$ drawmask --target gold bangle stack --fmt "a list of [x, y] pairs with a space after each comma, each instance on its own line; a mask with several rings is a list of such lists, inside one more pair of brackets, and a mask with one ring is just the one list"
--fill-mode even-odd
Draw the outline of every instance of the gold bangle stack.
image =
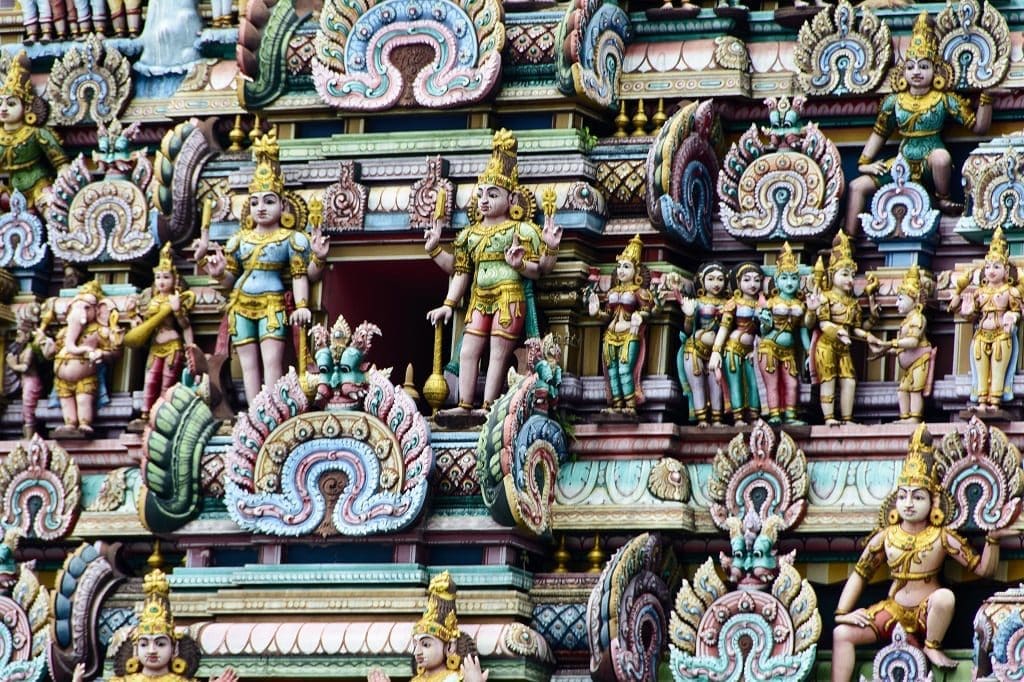
[[432, 249], [428, 253], [429, 257], [434, 258], [438, 256], [439, 254], [443, 252], [443, 249], [439, 244]]
[[549, 247], [546, 243], [542, 243], [539, 250], [541, 256], [557, 256], [559, 252], [559, 248], [553, 248]]
[[867, 165], [873, 162], [873, 160], [865, 155], [861, 155], [858, 159], [858, 165]]
[[456, 304], [455, 301], [446, 298], [443, 303], [443, 306], [446, 306], [451, 308], [455, 308]]
[[326, 265], [327, 261], [321, 258], [318, 255], [314, 254], [311, 257], [311, 263], [317, 267], [323, 268]]
[[979, 106], [992, 105], [994, 99], [991, 94], [986, 91], [981, 93], [979, 97]]
[[302, 299], [295, 302], [295, 308], [297, 309], [304, 308], [308, 308], [308, 302], [306, 299]]
[[834, 612], [834, 616], [848, 615], [851, 612], [847, 609], [841, 609], [837, 608]]

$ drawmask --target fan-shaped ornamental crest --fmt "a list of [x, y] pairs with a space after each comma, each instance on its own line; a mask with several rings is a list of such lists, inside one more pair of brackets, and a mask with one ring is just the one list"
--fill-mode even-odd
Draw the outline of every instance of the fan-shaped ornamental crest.
[[955, 3], [948, 3], [946, 7], [936, 18], [936, 37], [945, 62], [951, 66], [953, 71], [952, 88], [957, 89], [982, 89], [995, 87], [1002, 83], [1009, 67], [1011, 46], [1008, 25], [1001, 13], [990, 3], [985, 3], [983, 12], [978, 0], [961, 0]]
[[888, 25], [879, 19], [868, 9], [861, 7], [856, 11], [847, 0], [841, 0], [833, 7], [825, 8], [802, 26], [794, 52], [794, 60], [798, 70], [797, 81], [798, 91], [811, 95], [830, 95], [861, 94], [873, 91], [885, 76], [892, 57], [892, 41]]
[[505, 34], [503, 7], [499, 0], [398, 0], [326, 0], [321, 14], [312, 67], [315, 87], [326, 105], [345, 110], [380, 110], [396, 107], [448, 108], [477, 102], [488, 96], [500, 78]]

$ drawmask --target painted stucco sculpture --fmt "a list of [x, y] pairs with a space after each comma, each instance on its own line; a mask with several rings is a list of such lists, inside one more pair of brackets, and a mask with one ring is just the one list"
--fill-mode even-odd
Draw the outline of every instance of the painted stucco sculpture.
[[562, 93], [580, 98], [596, 106], [613, 109], [618, 108], [622, 63], [626, 45], [632, 41], [633, 31], [628, 15], [618, 4], [604, 0], [574, 0], [568, 7], [556, 34], [556, 63], [558, 87]]
[[3, 506], [2, 527], [17, 529], [21, 537], [50, 541], [57, 541], [71, 534], [80, 513], [81, 478], [77, 464], [63, 448], [34, 435], [27, 443], [20, 443], [0, 464], [0, 496]]
[[935, 237], [941, 216], [940, 211], [933, 208], [927, 188], [911, 179], [911, 168], [907, 160], [899, 153], [889, 169], [891, 181], [879, 187], [871, 200], [870, 211], [860, 214], [861, 227], [867, 236], [876, 241], [890, 239], [910, 239], [923, 240]]
[[4, 532], [3, 540], [0, 544], [0, 643], [0, 678], [8, 682], [42, 682], [47, 679], [47, 627], [50, 621], [48, 590], [40, 582], [34, 571], [34, 562], [16, 563], [14, 555], [21, 535], [17, 529], [9, 529]]
[[202, 121], [193, 118], [174, 127], [165, 134], [155, 155], [154, 168], [153, 202], [159, 214], [158, 220], [167, 239], [180, 248], [188, 245], [200, 223], [200, 206], [206, 203], [200, 199], [199, 184], [201, 174], [206, 165], [222, 151], [212, 130], [217, 119], [209, 118]]
[[46, 97], [52, 109], [50, 118], [55, 124], [67, 126], [86, 122], [108, 124], [122, 113], [130, 98], [132, 84], [129, 60], [114, 47], [105, 44], [103, 39], [97, 34], [92, 34], [79, 46], [73, 47], [54, 63], [47, 82]]
[[10, 198], [10, 210], [0, 216], [0, 267], [32, 268], [43, 261], [47, 253], [47, 246], [44, 235], [44, 223], [36, 213], [29, 208], [26, 198], [19, 190], [13, 189]]
[[43, 393], [43, 377], [48, 358], [52, 358], [56, 351], [53, 340], [46, 336], [40, 328], [42, 309], [38, 304], [32, 303], [19, 308], [16, 315], [16, 327], [14, 339], [6, 346], [5, 371], [13, 372], [17, 379], [8, 386], [5, 376], [4, 389], [8, 396], [21, 395], [22, 436], [29, 440], [37, 433], [37, 410], [39, 401]]
[[770, 424], [786, 423], [798, 425], [798, 395], [802, 362], [810, 348], [810, 334], [805, 322], [806, 310], [800, 272], [800, 262], [786, 241], [777, 259], [770, 296], [758, 308], [760, 331], [755, 353], [757, 369], [763, 388], [762, 412]]
[[760, 321], [757, 310], [763, 303], [762, 289], [763, 273], [757, 263], [745, 262], [733, 268], [730, 277], [734, 285], [733, 294], [721, 307], [720, 320], [707, 365], [708, 370], [713, 376], [723, 376], [728, 399], [726, 411], [732, 415], [734, 425], [741, 426], [752, 422], [761, 415], [761, 403], [757, 379], [755, 344], [759, 333]]
[[982, 90], [998, 86], [1007, 74], [1011, 58], [1011, 43], [1010, 32], [1005, 18], [994, 5], [973, 0], [960, 0], [949, 4], [936, 16], [936, 35], [943, 60], [951, 66], [952, 74], [951, 85], [958, 89]]
[[794, 58], [798, 71], [797, 82], [801, 91], [810, 96], [861, 94], [872, 92], [881, 82], [892, 60], [892, 39], [888, 24], [880, 19], [867, 7], [854, 8], [848, 0], [841, 0], [835, 6], [825, 8], [801, 26], [797, 43], [794, 48]]

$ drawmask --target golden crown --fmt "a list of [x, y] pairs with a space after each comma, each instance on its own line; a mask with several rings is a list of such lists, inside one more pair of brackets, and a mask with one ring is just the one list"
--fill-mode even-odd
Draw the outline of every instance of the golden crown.
[[11, 58], [0, 92], [1, 96], [16, 96], [26, 104], [33, 100], [34, 94], [30, 81], [30, 73], [21, 62], [26, 52], [22, 51], [18, 55]]
[[993, 234], [990, 244], [988, 253], [985, 258], [986, 262], [1002, 262], [1004, 265], [1009, 263], [1009, 251], [1008, 244], [1003, 235], [1002, 227], [997, 227]]
[[897, 480], [897, 487], [922, 488], [932, 491], [938, 490], [938, 483], [935, 479], [932, 464], [932, 437], [925, 424], [920, 424], [915, 431], [908, 448], [908, 453], [901, 472]]
[[830, 254], [829, 261], [828, 272], [830, 277], [841, 268], [846, 267], [856, 270], [857, 265], [853, 258], [852, 248], [850, 244], [849, 238], [845, 232], [840, 231], [834, 240]]
[[518, 188], [517, 140], [511, 132], [503, 128], [494, 134], [492, 145], [492, 156], [483, 172], [478, 179], [478, 184], [499, 186], [511, 192]]
[[78, 290], [76, 298], [83, 296], [90, 295], [94, 297], [98, 300], [103, 298], [103, 293], [102, 286], [99, 281], [94, 279], [80, 286]]
[[454, 641], [460, 636], [455, 607], [455, 600], [457, 589], [449, 572], [445, 571], [432, 579], [429, 585], [427, 599], [427, 606], [423, 616], [415, 625], [413, 631], [414, 636], [422, 635], [433, 636], [446, 643]]
[[251, 148], [256, 166], [249, 188], [250, 194], [272, 192], [282, 197], [284, 189], [284, 179], [279, 168], [279, 147], [277, 138], [276, 129], [271, 129], [268, 133], [257, 139]]
[[776, 274], [787, 273], [798, 273], [800, 264], [787, 240], [783, 245], [782, 250], [779, 255], [776, 262]]
[[932, 23], [926, 11], [922, 11], [915, 22], [912, 31], [910, 43], [905, 54], [905, 59], [928, 59], [935, 63], [941, 61], [939, 56], [938, 43]]
[[921, 282], [920, 271], [917, 265], [913, 264], [905, 274], [901, 283], [898, 289], [898, 293], [905, 294], [916, 301], [919, 297], [921, 292]]
[[159, 272], [167, 272], [176, 273], [173, 261], [172, 245], [169, 241], [161, 248], [158, 263], [154, 269], [154, 273]]
[[643, 244], [638, 234], [630, 240], [625, 248], [617, 257], [616, 262], [629, 261], [636, 267], [640, 264], [643, 248]]
[[155, 569], [145, 576], [143, 586], [145, 599], [138, 625], [133, 633], [133, 640], [137, 641], [142, 636], [154, 636], [165, 635], [172, 638], [176, 637], [169, 601], [169, 584], [166, 575], [159, 569]]

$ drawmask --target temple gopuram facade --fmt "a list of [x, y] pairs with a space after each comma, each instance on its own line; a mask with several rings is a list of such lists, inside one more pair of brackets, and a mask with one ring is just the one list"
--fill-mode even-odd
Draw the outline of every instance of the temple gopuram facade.
[[362, 682], [997, 681], [1024, 679], [1024, 356], [1024, 5], [1019, 0], [867, 1], [481, 0], [0, 0], [0, 682], [358, 681]]

